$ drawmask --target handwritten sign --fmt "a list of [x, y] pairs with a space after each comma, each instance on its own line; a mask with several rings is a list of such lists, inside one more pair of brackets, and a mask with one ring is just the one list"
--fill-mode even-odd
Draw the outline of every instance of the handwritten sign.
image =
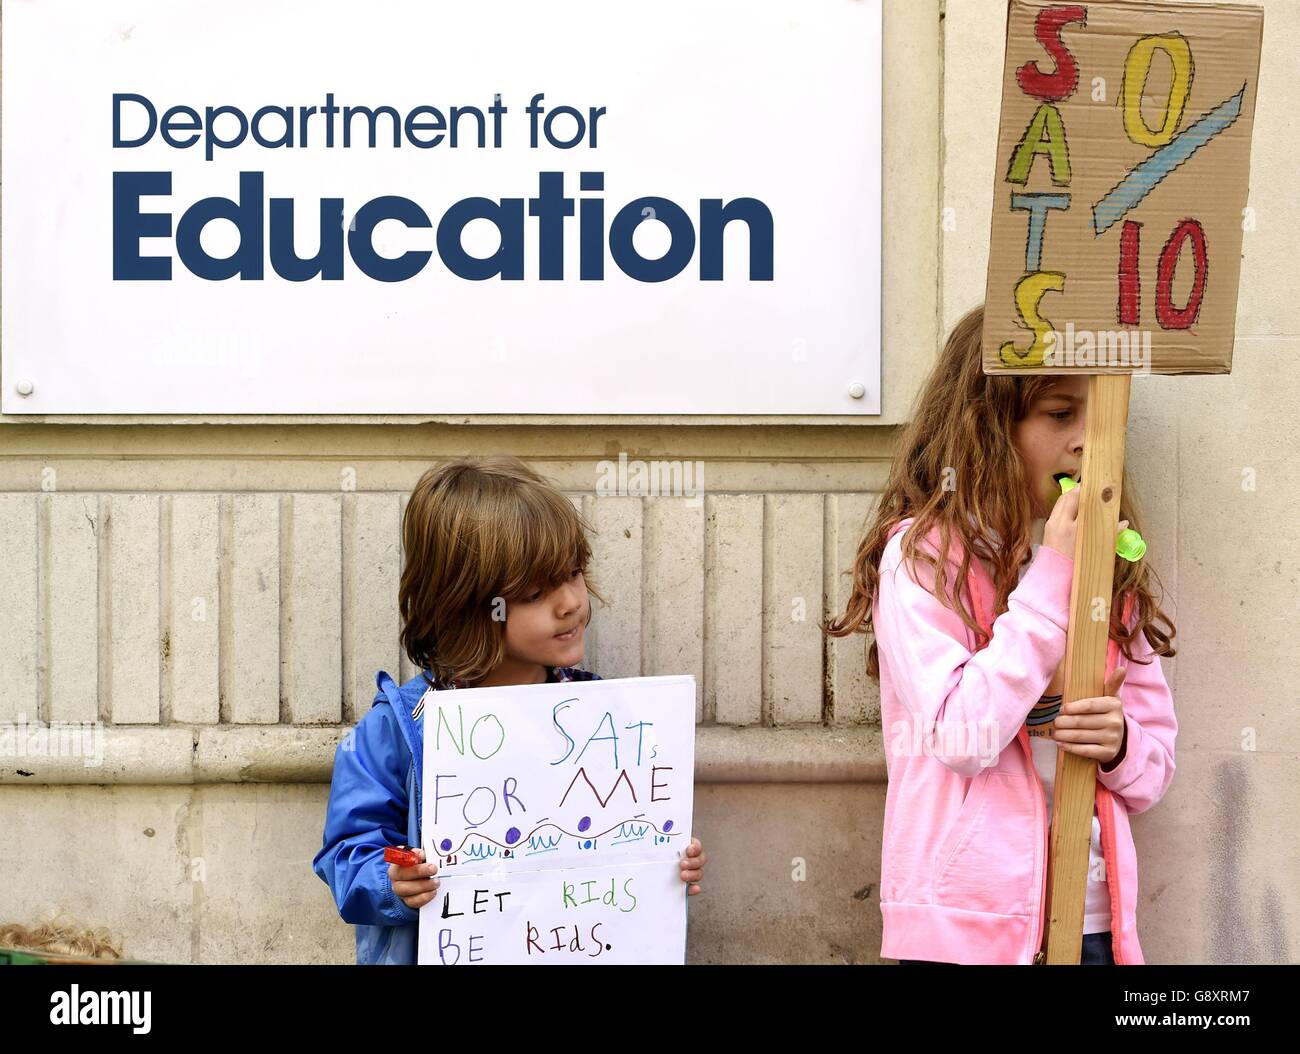
[[685, 954], [686, 888], [679, 875], [679, 857], [691, 838], [694, 763], [695, 681], [688, 675], [428, 692], [423, 700], [424, 739], [422, 837], [427, 859], [439, 862], [440, 895], [420, 909], [418, 961], [422, 964], [504, 964], [683, 963]]
[[1254, 225], [1247, 203], [1250, 148], [1263, 21], [1262, 8], [1227, 4], [1115, 3], [1060, 4], [1037, 0], [1010, 0], [983, 342], [984, 373], [1228, 373], [1231, 367], [1243, 232]]

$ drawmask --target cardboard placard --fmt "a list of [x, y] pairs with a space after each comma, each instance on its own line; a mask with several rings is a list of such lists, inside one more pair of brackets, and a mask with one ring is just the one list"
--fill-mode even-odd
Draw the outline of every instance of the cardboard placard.
[[427, 692], [423, 700], [424, 744], [422, 838], [427, 860], [439, 863], [439, 895], [420, 909], [418, 960], [420, 964], [681, 964], [685, 959], [686, 887], [680, 877], [679, 857], [691, 840], [696, 685], [692, 676], [667, 676]]
[[1247, 206], [1249, 159], [1263, 23], [1263, 9], [1254, 6], [1094, 0], [1076, 4], [1031, 0], [1010, 0], [983, 338], [983, 372], [1216, 374], [1231, 370], [1243, 229], [1251, 224]]

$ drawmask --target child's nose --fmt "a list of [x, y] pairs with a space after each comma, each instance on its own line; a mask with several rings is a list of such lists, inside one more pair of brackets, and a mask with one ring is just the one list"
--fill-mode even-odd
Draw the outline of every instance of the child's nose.
[[557, 606], [560, 613], [565, 616], [572, 614], [581, 607], [584, 592], [573, 580], [565, 583], [557, 593]]

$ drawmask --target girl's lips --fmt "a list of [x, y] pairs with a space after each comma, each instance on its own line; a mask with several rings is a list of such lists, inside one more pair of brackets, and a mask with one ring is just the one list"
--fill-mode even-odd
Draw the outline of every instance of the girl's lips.
[[581, 628], [582, 627], [574, 627], [574, 628], [566, 632], [554, 635], [554, 639], [561, 641], [569, 641], [575, 638]]

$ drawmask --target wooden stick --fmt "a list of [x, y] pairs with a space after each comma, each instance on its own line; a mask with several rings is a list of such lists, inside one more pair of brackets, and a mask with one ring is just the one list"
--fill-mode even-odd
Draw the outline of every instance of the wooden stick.
[[[1120, 501], [1131, 376], [1123, 374], [1090, 376], [1075, 557], [1064, 674], [1064, 701], [1103, 695]], [[1096, 786], [1096, 761], [1058, 749], [1049, 845], [1045, 937], [1047, 964], [1079, 964]]]

